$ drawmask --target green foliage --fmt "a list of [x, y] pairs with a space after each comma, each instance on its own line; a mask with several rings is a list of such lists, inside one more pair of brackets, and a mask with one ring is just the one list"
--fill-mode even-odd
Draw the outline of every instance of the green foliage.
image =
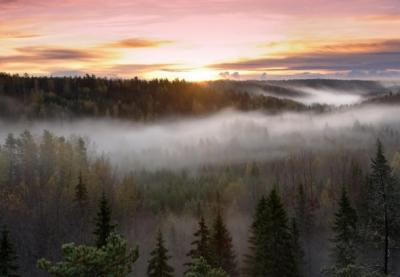
[[86, 186], [82, 179], [82, 173], [80, 172], [78, 180], [78, 184], [75, 187], [75, 200], [80, 210], [80, 211], [82, 215], [83, 211], [87, 204], [88, 200], [88, 194]]
[[190, 251], [187, 255], [187, 256], [191, 258], [192, 262], [186, 265], [191, 266], [193, 261], [201, 257], [203, 257], [208, 264], [211, 265], [213, 264], [213, 259], [212, 250], [210, 244], [210, 237], [209, 230], [206, 224], [203, 216], [201, 216], [199, 222], [198, 221], [199, 229], [194, 234], [195, 239], [191, 244], [193, 248]]
[[276, 189], [274, 188], [266, 201], [261, 199], [257, 209], [254, 227], [255, 232], [254, 243], [255, 248], [253, 262], [253, 267], [249, 275], [259, 277], [265, 276], [278, 277], [282, 276], [286, 277], [299, 275], [296, 263], [295, 252], [293, 241], [293, 236], [288, 221], [286, 212]]
[[322, 272], [325, 276], [334, 277], [370, 277], [374, 276], [378, 277], [379, 276], [383, 276], [370, 272], [368, 272], [364, 267], [353, 264], [349, 264], [345, 266], [336, 267], [338, 266], [333, 266], [327, 269], [323, 270], [323, 272]]
[[115, 227], [116, 226], [111, 223], [111, 208], [108, 202], [104, 192], [103, 192], [99, 205], [98, 211], [96, 219], [96, 228], [94, 232], [94, 233], [96, 237], [96, 246], [100, 248], [101, 247], [106, 244], [107, 239], [110, 234], [114, 231]]
[[399, 240], [400, 223], [398, 219], [400, 215], [400, 189], [397, 180], [393, 177], [392, 170], [385, 156], [382, 144], [378, 139], [377, 144], [377, 149], [375, 157], [371, 163], [371, 172], [367, 189], [367, 193], [365, 206], [367, 215], [363, 217], [364, 223], [363, 233], [366, 240], [375, 243], [371, 246], [381, 248], [384, 255], [383, 259], [382, 270], [385, 274], [389, 274], [389, 250], [391, 241]]
[[218, 212], [213, 225], [213, 231], [210, 242], [213, 252], [213, 264], [215, 268], [220, 268], [227, 272], [229, 276], [237, 276], [237, 271], [235, 254], [233, 248], [232, 240], [231, 236], [224, 223], [220, 212]]
[[265, 216], [267, 206], [267, 202], [264, 196], [262, 196], [257, 205], [252, 225], [251, 224], [250, 232], [249, 241], [248, 239], [249, 248], [248, 252], [244, 258], [244, 266], [243, 271], [246, 276], [257, 276], [257, 271], [256, 266], [262, 257], [256, 256], [257, 245], [260, 239], [262, 232], [262, 226]]
[[161, 230], [158, 232], [157, 239], [156, 248], [150, 253], [151, 257], [148, 264], [147, 275], [150, 277], [170, 277], [174, 276], [173, 273], [174, 271], [172, 267], [168, 264], [168, 260], [170, 259], [167, 248], [164, 245], [164, 241]]
[[127, 277], [132, 270], [132, 267], [138, 258], [138, 248], [128, 249], [126, 240], [120, 236], [113, 233], [107, 238], [106, 244], [99, 248], [90, 246], [82, 245], [77, 246], [73, 243], [69, 243], [62, 246], [63, 257], [63, 261], [57, 263], [53, 263], [44, 259], [40, 259], [37, 264], [39, 269], [47, 271], [51, 276], [64, 277], [89, 276], [108, 277]]
[[357, 250], [358, 228], [357, 229], [358, 223], [356, 211], [352, 207], [348, 198], [345, 188], [342, 188], [342, 195], [339, 204], [339, 209], [335, 215], [335, 220], [334, 224], [333, 229], [335, 236], [333, 240], [335, 244], [333, 252], [333, 256], [337, 267], [346, 267], [356, 263]]
[[11, 277], [16, 277], [18, 276], [17, 272], [18, 268], [17, 261], [17, 257], [15, 252], [14, 247], [9, 237], [9, 231], [6, 226], [3, 226], [3, 228], [1, 232], [0, 251], [0, 276]]
[[356, 212], [352, 207], [344, 187], [342, 189], [342, 194], [339, 203], [339, 208], [335, 215], [335, 219], [333, 227], [334, 236], [333, 240], [334, 246], [332, 250], [333, 266], [327, 271], [327, 275], [337, 274], [336, 276], [361, 276], [359, 270], [361, 269], [358, 265], [356, 257], [357, 257], [358, 227], [358, 220]]
[[229, 275], [221, 269], [216, 269], [212, 267], [207, 263], [206, 259], [200, 256], [199, 258], [195, 259], [189, 270], [185, 275], [185, 277], [228, 277]]
[[4, 99], [11, 99], [20, 105], [6, 105], [0, 101], [1, 109], [0, 114], [3, 118], [8, 117], [15, 119], [22, 118], [28, 118], [51, 119], [58, 118], [62, 119], [76, 117], [108, 117], [141, 120], [149, 120], [174, 115], [194, 115], [214, 112], [229, 107], [245, 110], [265, 109], [272, 110], [288, 109], [295, 110], [303, 110], [307, 108], [299, 103], [290, 100], [248, 93], [242, 90], [219, 88], [178, 80], [171, 81], [159, 79], [147, 81], [136, 78], [132, 79], [116, 79], [98, 78], [94, 76], [87, 75], [83, 77], [35, 77], [4, 74], [0, 72], [0, 96]]

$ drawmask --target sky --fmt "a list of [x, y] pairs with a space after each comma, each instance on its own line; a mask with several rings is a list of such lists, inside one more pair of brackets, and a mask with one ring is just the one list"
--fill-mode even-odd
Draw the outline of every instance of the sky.
[[400, 0], [190, 0], [30, 0], [0, 0], [0, 71], [19, 74], [65, 76], [88, 74], [111, 77], [129, 78], [137, 76], [148, 79], [156, 78], [183, 79], [194, 81], [222, 79], [233, 79], [237, 80], [254, 79], [258, 80], [298, 78], [389, 79], [400, 79]]

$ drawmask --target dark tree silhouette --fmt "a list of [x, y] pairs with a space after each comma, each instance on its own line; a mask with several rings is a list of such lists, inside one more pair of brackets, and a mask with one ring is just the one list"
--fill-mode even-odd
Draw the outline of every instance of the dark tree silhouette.
[[15, 253], [14, 247], [10, 239], [9, 235], [9, 231], [6, 226], [3, 226], [3, 228], [1, 232], [0, 251], [0, 276], [11, 277], [16, 277], [18, 276], [17, 271], [18, 269], [16, 251]]
[[96, 246], [100, 248], [101, 247], [105, 244], [107, 239], [110, 234], [110, 233], [114, 231], [115, 227], [116, 226], [111, 223], [111, 209], [104, 192], [103, 193], [101, 199], [99, 203], [99, 208], [96, 219], [96, 228], [94, 232], [94, 233], [96, 237]]
[[213, 250], [213, 256], [214, 266], [217, 268], [221, 268], [227, 273], [231, 276], [237, 276], [237, 271], [235, 254], [233, 249], [232, 240], [231, 236], [224, 223], [220, 212], [218, 212], [213, 225], [213, 232], [211, 238], [211, 246]]
[[168, 254], [168, 249], [163, 245], [165, 244], [161, 230], [158, 233], [157, 238], [156, 247], [150, 254], [151, 257], [148, 264], [147, 275], [150, 277], [172, 277], [174, 271], [172, 267], [167, 263], [170, 258]]

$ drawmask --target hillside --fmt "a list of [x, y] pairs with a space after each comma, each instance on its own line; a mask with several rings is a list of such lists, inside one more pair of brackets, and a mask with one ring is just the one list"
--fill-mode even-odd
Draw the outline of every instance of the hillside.
[[178, 80], [172, 81], [158, 79], [149, 81], [137, 79], [109, 79], [86, 75], [85, 77], [36, 77], [0, 74], [0, 116], [7, 118], [33, 118], [46, 119], [80, 117], [103, 117], [120, 118], [132, 120], [150, 120], [164, 117], [201, 115], [218, 111], [227, 108], [234, 108], [242, 111], [255, 110], [263, 110], [271, 112], [286, 110], [306, 110], [305, 106], [289, 99], [284, 99], [263, 95], [255, 95], [239, 89], [222, 90], [202, 83], [192, 83]]

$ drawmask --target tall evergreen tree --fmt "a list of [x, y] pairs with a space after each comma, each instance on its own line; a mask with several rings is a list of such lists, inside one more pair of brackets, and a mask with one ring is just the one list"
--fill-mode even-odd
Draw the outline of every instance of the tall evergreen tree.
[[101, 199], [99, 203], [99, 208], [96, 219], [96, 228], [94, 232], [94, 233], [96, 237], [96, 246], [99, 248], [103, 246], [105, 244], [110, 233], [114, 231], [115, 227], [116, 226], [111, 223], [111, 209], [104, 192], [103, 193]]
[[187, 255], [187, 256], [191, 258], [191, 262], [186, 265], [191, 266], [193, 261], [198, 258], [203, 257], [209, 265], [213, 265], [212, 250], [210, 246], [210, 237], [209, 230], [206, 224], [203, 216], [201, 216], [199, 221], [198, 223], [199, 229], [194, 234], [195, 239], [191, 244], [193, 248], [190, 251]]
[[78, 179], [78, 183], [75, 187], [75, 200], [79, 208], [81, 214], [81, 216], [84, 211], [86, 205], [88, 201], [88, 194], [86, 186], [82, 179], [82, 174], [80, 171]]
[[369, 181], [367, 197], [367, 207], [368, 213], [366, 225], [366, 233], [369, 238], [382, 246], [382, 271], [385, 275], [389, 275], [389, 262], [390, 242], [395, 236], [394, 228], [397, 228], [399, 213], [399, 204], [400, 200], [399, 193], [399, 189], [392, 174], [392, 170], [384, 154], [382, 143], [378, 139], [376, 155], [371, 164], [371, 173], [369, 177]]
[[6, 226], [3, 226], [3, 228], [1, 232], [0, 251], [0, 276], [11, 277], [18, 277], [17, 272], [18, 268], [17, 263], [17, 257], [15, 252], [14, 247], [9, 237], [9, 231]]
[[356, 212], [352, 207], [344, 187], [342, 189], [342, 194], [339, 203], [339, 208], [335, 215], [335, 219], [333, 227], [334, 236], [333, 240], [334, 246], [332, 250], [333, 266], [325, 272], [332, 276], [343, 276], [339, 273], [344, 272], [351, 274], [345, 276], [360, 276], [356, 265], [358, 228], [358, 220]]
[[262, 258], [262, 262], [260, 265], [261, 272], [257, 276], [285, 277], [298, 276], [298, 270], [296, 266], [295, 255], [293, 247], [293, 239], [288, 221], [287, 214], [275, 187], [271, 192], [267, 200], [267, 211], [265, 221], [260, 238], [260, 241], [256, 249], [256, 254]]
[[356, 212], [352, 207], [346, 192], [345, 188], [342, 188], [342, 195], [339, 204], [339, 209], [335, 215], [335, 220], [334, 224], [333, 229], [335, 235], [333, 241], [335, 244], [333, 252], [335, 263], [338, 267], [344, 267], [351, 264], [355, 264], [356, 260], [356, 254], [357, 236], [358, 232], [357, 227], [357, 216]]
[[157, 237], [156, 248], [150, 253], [151, 257], [148, 264], [147, 275], [150, 277], [172, 277], [174, 271], [172, 267], [168, 264], [168, 260], [170, 259], [167, 248], [164, 245], [164, 241], [163, 236], [161, 231], [159, 231]]
[[256, 249], [257, 245], [260, 240], [260, 238], [262, 231], [263, 222], [265, 219], [265, 215], [267, 207], [267, 202], [264, 196], [262, 196], [257, 205], [256, 210], [254, 217], [253, 222], [250, 229], [250, 236], [248, 241], [249, 247], [248, 251], [244, 257], [244, 263], [243, 274], [246, 276], [257, 276], [257, 265], [261, 257], [256, 257]]
[[236, 260], [235, 255], [233, 248], [231, 236], [224, 223], [220, 212], [218, 212], [213, 225], [213, 232], [211, 238], [211, 245], [213, 252], [213, 256], [214, 266], [217, 268], [221, 268], [227, 273], [231, 276], [237, 276]]

